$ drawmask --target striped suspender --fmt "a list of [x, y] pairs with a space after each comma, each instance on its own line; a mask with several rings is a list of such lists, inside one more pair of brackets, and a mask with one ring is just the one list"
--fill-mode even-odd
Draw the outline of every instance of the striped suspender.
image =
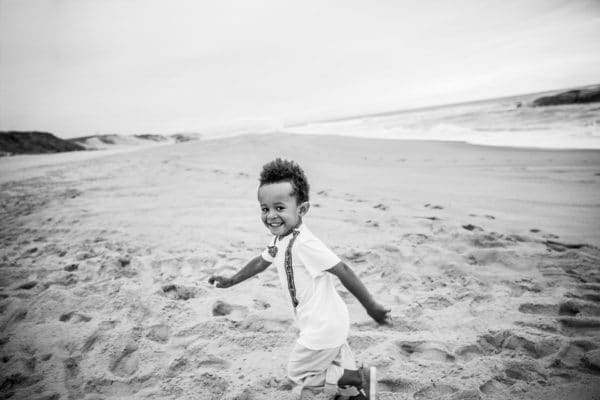
[[[284, 266], [288, 285], [288, 289], [290, 296], [294, 309], [298, 306], [299, 303], [296, 297], [296, 290], [294, 281], [292, 259], [292, 247], [300, 231], [296, 230], [292, 231], [292, 236], [288, 244], [285, 255], [284, 262]], [[273, 246], [269, 246], [268, 249], [269, 254], [273, 257], [275, 257], [277, 253], [277, 248], [274, 243], [279, 239], [280, 240], [282, 238], [278, 237], [274, 241]]]
[[288, 244], [285, 255], [284, 265], [287, 278], [288, 288], [294, 309], [298, 306], [299, 303], [296, 297], [296, 290], [294, 282], [293, 270], [292, 263], [292, 247], [294, 242], [296, 238], [300, 232], [294, 229], [293, 235]]

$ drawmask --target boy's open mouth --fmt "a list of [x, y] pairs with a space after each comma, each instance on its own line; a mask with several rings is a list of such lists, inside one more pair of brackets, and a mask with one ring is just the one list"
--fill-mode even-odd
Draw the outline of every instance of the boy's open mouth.
[[281, 222], [270, 222], [267, 224], [271, 227], [278, 227], [284, 224]]

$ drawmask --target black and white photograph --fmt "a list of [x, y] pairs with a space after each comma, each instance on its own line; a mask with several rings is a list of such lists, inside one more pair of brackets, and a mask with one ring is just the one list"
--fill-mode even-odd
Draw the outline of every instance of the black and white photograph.
[[185, 0], [0, 0], [0, 400], [600, 400], [600, 0], [321, 0], [192, 1]]

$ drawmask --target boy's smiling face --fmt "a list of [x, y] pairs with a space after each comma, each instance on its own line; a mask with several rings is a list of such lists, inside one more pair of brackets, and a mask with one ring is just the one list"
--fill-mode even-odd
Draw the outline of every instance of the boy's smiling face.
[[261, 209], [261, 218], [263, 222], [273, 235], [282, 236], [287, 234], [301, 223], [301, 218], [308, 211], [309, 205], [308, 201], [298, 205], [296, 197], [292, 195], [293, 189], [291, 182], [284, 181], [260, 186], [258, 190], [258, 199]]

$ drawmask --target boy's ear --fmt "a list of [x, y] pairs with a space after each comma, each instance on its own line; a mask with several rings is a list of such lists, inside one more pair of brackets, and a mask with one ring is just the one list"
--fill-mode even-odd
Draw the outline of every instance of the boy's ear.
[[308, 201], [299, 205], [298, 210], [299, 208], [299, 214], [302, 216], [306, 215], [310, 207], [310, 203]]

